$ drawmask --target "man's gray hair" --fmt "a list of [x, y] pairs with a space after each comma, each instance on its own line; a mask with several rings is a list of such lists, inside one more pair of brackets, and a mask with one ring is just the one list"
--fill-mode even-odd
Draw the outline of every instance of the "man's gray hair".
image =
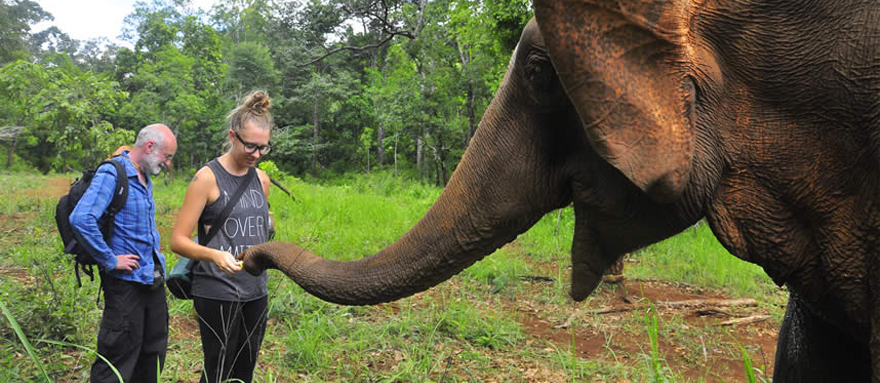
[[139, 132], [134, 146], [139, 147], [144, 146], [147, 142], [151, 140], [156, 143], [157, 147], [161, 148], [164, 144], [165, 136], [164, 132], [159, 129], [160, 124], [153, 124], [142, 128]]

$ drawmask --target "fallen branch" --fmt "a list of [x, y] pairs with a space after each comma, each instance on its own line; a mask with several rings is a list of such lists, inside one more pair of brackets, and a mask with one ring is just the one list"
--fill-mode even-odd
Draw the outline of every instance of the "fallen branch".
[[[665, 302], [656, 302], [653, 306], [657, 308], [664, 308], [671, 309], [697, 307], [726, 307], [737, 306], [750, 307], [757, 306], [757, 302], [753, 299], [737, 299], [733, 300], [711, 299], [699, 300], [692, 300]], [[604, 314], [629, 311], [650, 308], [650, 304], [641, 304], [631, 306], [606, 309], [591, 310], [587, 314]]]
[[658, 302], [654, 305], [657, 307], [670, 308], [695, 307], [702, 307], [707, 306], [720, 307], [741, 306], [750, 307], [757, 306], [757, 301], [753, 299], [736, 299], [732, 300], [714, 299], [703, 300], [699, 299], [697, 300], [692, 300], [669, 302]]
[[769, 315], [754, 315], [746, 317], [733, 319], [726, 321], [718, 323], [719, 326], [726, 326], [746, 324], [761, 322], [769, 319]]
[[737, 316], [728, 312], [714, 308], [710, 307], [709, 308], [705, 308], [694, 310], [693, 313], [698, 316], [703, 317], [711, 316], [716, 317], [721, 316], [732, 317]]
[[555, 280], [554, 278], [546, 276], [545, 276], [522, 275], [518, 277], [523, 280], [534, 282], [554, 282]]
[[[696, 307], [729, 307], [733, 306], [752, 307], [757, 306], [757, 301], [753, 299], [736, 299], [732, 300], [716, 299], [692, 300], [665, 302], [658, 302], [654, 303], [653, 307], [657, 308], [674, 309]], [[630, 306], [592, 310], [586, 312], [589, 315], [598, 315], [623, 312], [652, 308], [651, 304], [639, 304]], [[553, 327], [560, 329], [569, 328], [573, 319], [580, 315], [580, 311], [576, 309], [574, 313], [562, 324]], [[760, 320], [765, 320], [768, 318], [764, 318]]]

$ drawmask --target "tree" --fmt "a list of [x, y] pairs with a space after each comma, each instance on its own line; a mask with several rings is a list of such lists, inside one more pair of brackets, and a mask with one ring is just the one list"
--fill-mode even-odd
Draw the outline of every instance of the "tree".
[[29, 56], [27, 50], [29, 37], [30, 25], [45, 20], [53, 20], [52, 15], [41, 8], [36, 2], [28, 0], [6, 0], [0, 3], [0, 65], [4, 65], [18, 59], [23, 59]]
[[222, 0], [212, 8], [211, 12], [213, 20], [217, 22], [219, 30], [227, 36], [231, 42], [237, 45], [253, 42], [262, 43], [266, 41], [264, 36], [269, 28], [271, 11], [269, 3], [265, 0]]
[[365, 170], [368, 174], [370, 171], [370, 154], [371, 148], [374, 143], [373, 135], [374, 131], [372, 128], [366, 127], [363, 130], [359, 139], [360, 145], [358, 149], [358, 152], [363, 154], [365, 158], [365, 164], [366, 162]]
[[491, 74], [497, 62], [505, 62], [506, 55], [496, 55], [495, 47], [497, 43], [485, 37], [492, 34], [490, 13], [493, 6], [488, 4], [489, 12], [480, 12], [488, 7], [479, 0], [459, 0], [452, 3], [450, 10], [450, 26], [448, 38], [453, 41], [457, 51], [460, 65], [455, 67], [459, 71], [464, 99], [464, 112], [467, 118], [468, 130], [462, 141], [462, 148], [466, 148], [477, 127], [479, 117], [485, 109], [492, 97], [492, 90], [489, 86], [486, 74]]
[[[369, 70], [370, 80], [367, 92], [370, 96], [375, 107], [377, 124], [382, 127], [383, 138], [386, 133], [396, 137], [393, 148], [395, 154], [393, 161], [396, 170], [398, 163], [397, 151], [401, 133], [404, 128], [417, 129], [417, 121], [424, 120], [418, 117], [423, 114], [419, 83], [412, 80], [418, 77], [415, 65], [403, 50], [401, 45], [393, 45], [388, 50], [382, 72], [375, 70]], [[384, 154], [385, 148], [384, 139], [380, 139], [376, 141]], [[383, 164], [384, 160], [381, 155], [376, 163]]]
[[223, 61], [222, 49], [223, 43], [222, 36], [195, 15], [185, 15], [186, 10], [179, 5], [158, 1], [150, 5], [138, 3], [134, 12], [126, 18], [126, 30], [131, 38], [136, 38], [133, 51], [123, 47], [116, 56], [117, 69], [116, 78], [131, 95], [131, 101], [123, 106], [116, 115], [116, 123], [130, 127], [141, 127], [151, 123], [162, 122], [169, 126], [177, 136], [180, 148], [176, 157], [186, 160], [175, 162], [176, 166], [199, 166], [217, 154], [223, 139], [223, 117], [235, 101], [235, 97], [222, 91], [227, 66]]
[[0, 69], [0, 86], [8, 96], [8, 100], [1, 105], [6, 114], [4, 123], [23, 127], [11, 146], [9, 156], [15, 151], [24, 159], [42, 171], [78, 169], [103, 159], [117, 147], [131, 142], [134, 137], [134, 132], [116, 128], [105, 118], [125, 97], [125, 93], [118, 90], [117, 84], [100, 78], [91, 73], [81, 71], [74, 67], [60, 67], [46, 68], [37, 64], [19, 61]]
[[270, 94], [274, 94], [278, 85], [280, 74], [275, 68], [269, 49], [256, 42], [247, 42], [233, 47], [229, 53], [229, 62], [226, 82], [237, 98], [241, 98], [247, 92], [258, 89], [268, 90]]
[[519, 40], [521, 34], [525, 26], [532, 17], [533, 13], [530, 0], [502, 0], [498, 1], [487, 1], [484, 3], [485, 7], [485, 12], [488, 17], [485, 24], [489, 29], [490, 32], [488, 41], [495, 42], [502, 55], [509, 56], [516, 46]]

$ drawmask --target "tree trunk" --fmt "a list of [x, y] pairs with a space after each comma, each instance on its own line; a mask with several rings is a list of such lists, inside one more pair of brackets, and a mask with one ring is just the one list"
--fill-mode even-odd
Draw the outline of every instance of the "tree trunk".
[[[379, 122], [377, 129], [377, 166], [382, 166], [385, 162], [385, 155], [384, 140], [386, 133], [385, 123]], [[386, 85], [387, 75], [383, 70], [381, 85], [384, 90]], [[379, 105], [374, 104], [375, 111], [377, 116], [379, 116]], [[374, 55], [373, 64], [373, 68], [377, 70], [377, 61]]]
[[7, 160], [7, 169], [10, 169], [12, 165], [13, 159], [17, 144], [17, 139], [18, 133], [17, 131], [13, 133], [13, 134], [10, 146], [9, 145]]
[[313, 130], [312, 153], [312, 175], [316, 177], [318, 169], [318, 146], [320, 139], [319, 107], [319, 99], [317, 96], [314, 98], [313, 117]]
[[379, 166], [383, 165], [385, 161], [384, 159], [385, 155], [384, 142], [386, 130], [384, 124], [380, 123], [377, 132], [377, 140], [378, 144], [377, 151], [377, 165]]
[[459, 42], [458, 48], [466, 83], [466, 104], [467, 116], [469, 124], [469, 132], [463, 143], [463, 149], [467, 149], [468, 145], [476, 130], [475, 103], [476, 96], [473, 88], [473, 84], [470, 78], [469, 64], [470, 60], [470, 55], [467, 46], [462, 46]]
[[[442, 135], [438, 135], [435, 139], [434, 145], [429, 145], [435, 158], [436, 166], [436, 185], [441, 187], [445, 186], [447, 182], [445, 161], [443, 148]], [[431, 138], [430, 132], [425, 132], [426, 139]]]
[[475, 93], [471, 84], [469, 82], [467, 89], [467, 100], [466, 104], [467, 112], [467, 116], [469, 124], [469, 133], [465, 140], [463, 147], [465, 149], [467, 149], [471, 139], [474, 135], [477, 127], [477, 123], [475, 114], [475, 101], [476, 97]]
[[423, 150], [424, 142], [423, 135], [420, 133], [417, 138], [416, 158], [417, 170], [421, 176], [423, 164]]
[[440, 175], [440, 182], [439, 186], [444, 187], [446, 186], [448, 178], [448, 172], [445, 160], [446, 160], [445, 152], [443, 149], [443, 145], [442, 136], [439, 136], [437, 140], [437, 145], [438, 159]]

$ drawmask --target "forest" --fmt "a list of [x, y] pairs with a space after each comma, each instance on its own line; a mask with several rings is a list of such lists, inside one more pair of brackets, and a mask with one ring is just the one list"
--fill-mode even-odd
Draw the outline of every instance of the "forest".
[[6, 169], [32, 169], [44, 173], [77, 170], [95, 163], [121, 145], [133, 143], [135, 131], [149, 124], [163, 122], [175, 132], [180, 143], [174, 169], [196, 169], [220, 153], [225, 133], [225, 115], [248, 91], [260, 89], [269, 91], [275, 125], [270, 158], [284, 172], [296, 175], [342, 174], [387, 167], [442, 186], [458, 162], [500, 82], [521, 30], [531, 16], [529, 0], [484, 1], [478, 0], [403, 1], [347, 0], [221, 0], [209, 10], [197, 9], [186, 0], [156, 0], [136, 3], [134, 11], [125, 18], [122, 39], [132, 46], [119, 46], [106, 39], [83, 41], [73, 39], [56, 27], [34, 32], [29, 25], [54, 17], [31, 0], [13, 0], [0, 3], [0, 24], [5, 32], [0, 36], [0, 144], [7, 150]]

